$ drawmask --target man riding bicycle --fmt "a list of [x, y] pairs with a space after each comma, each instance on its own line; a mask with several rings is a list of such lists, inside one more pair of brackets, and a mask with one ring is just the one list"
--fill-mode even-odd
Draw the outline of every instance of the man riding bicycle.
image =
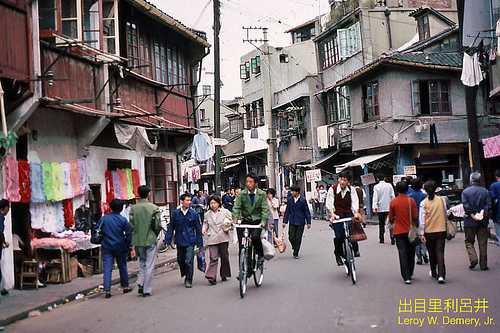
[[[345, 218], [355, 218], [360, 219], [361, 217], [359, 213], [359, 199], [356, 190], [349, 185], [349, 176], [345, 173], [341, 173], [338, 178], [338, 182], [331, 187], [328, 192], [326, 202], [326, 206], [330, 214], [330, 221], [335, 234], [334, 242], [336, 262], [340, 267], [344, 264], [342, 260], [345, 256], [343, 247], [343, 243], [345, 239], [345, 233], [344, 224], [336, 222], [337, 220]], [[359, 251], [359, 247], [357, 242], [352, 242], [354, 253], [356, 257], [360, 256]]]
[[[268, 209], [266, 192], [260, 190], [257, 186], [257, 177], [252, 174], [245, 175], [245, 181], [246, 187], [236, 199], [234, 203], [233, 212], [233, 217], [235, 224], [239, 219], [243, 224], [260, 225], [261, 229], [250, 229], [249, 231], [253, 246], [258, 257], [257, 262], [262, 265], [264, 254], [261, 239], [261, 232], [267, 227], [268, 215]], [[239, 247], [239, 253], [241, 253], [244, 229], [237, 228], [237, 232]], [[248, 263], [248, 267], [252, 267], [252, 259], [250, 255], [247, 257]], [[251, 275], [253, 272], [249, 272]]]

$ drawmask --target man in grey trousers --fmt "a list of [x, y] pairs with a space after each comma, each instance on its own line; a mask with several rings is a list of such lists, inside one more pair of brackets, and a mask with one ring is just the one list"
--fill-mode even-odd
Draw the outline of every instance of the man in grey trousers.
[[148, 200], [151, 191], [149, 187], [145, 186], [140, 186], [138, 190], [140, 198], [137, 202], [137, 204], [132, 206], [130, 212], [129, 221], [133, 228], [132, 245], [135, 246], [136, 252], [139, 259], [138, 293], [145, 297], [151, 296], [152, 290], [152, 281], [156, 255], [156, 247], [158, 234], [161, 230], [160, 213], [159, 208]]

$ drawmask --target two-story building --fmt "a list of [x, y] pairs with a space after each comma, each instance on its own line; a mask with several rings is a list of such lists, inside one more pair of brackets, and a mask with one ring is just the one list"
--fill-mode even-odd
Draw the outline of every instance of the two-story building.
[[[349, 85], [338, 84], [343, 80], [365, 66], [375, 61], [386, 53], [403, 48], [406, 44], [429, 38], [431, 31], [434, 35], [448, 28], [457, 21], [456, 2], [449, 0], [439, 1], [419, 0], [383, 1], [352, 0], [332, 3], [329, 22], [326, 29], [314, 39], [317, 46], [319, 73], [322, 85], [318, 96], [321, 97], [326, 122], [317, 129], [318, 144], [322, 157], [313, 167], [320, 167], [331, 172], [335, 165], [352, 160], [353, 142], [355, 133], [351, 129], [353, 113], [353, 100]], [[435, 15], [420, 15], [418, 21], [409, 15], [423, 5], [433, 7]]]
[[145, 0], [36, 0], [31, 2], [17, 1], [0, 2], [2, 25], [7, 22], [2, 19], [8, 16], [15, 33], [1, 35], [1, 52], [7, 53], [0, 62], [0, 76], [4, 84], [2, 67], [9, 69], [5, 84], [8, 101], [6, 105], [9, 128], [17, 133], [17, 142], [9, 154], [10, 165], [27, 165], [30, 173], [32, 167], [47, 166], [47, 174], [61, 180], [61, 175], [78, 174], [79, 190], [54, 196], [42, 192], [35, 201], [29, 199], [19, 202], [13, 195], [12, 219], [16, 221], [13, 231], [28, 245], [32, 229], [38, 229], [44, 221], [37, 219], [36, 225], [32, 218], [42, 216], [42, 211], [70, 207], [75, 210], [88, 201], [94, 214], [99, 216], [103, 206], [113, 198], [132, 200], [137, 196], [136, 189], [139, 184], [148, 184], [152, 189], [152, 200], [160, 206], [173, 207], [177, 205], [180, 182], [180, 162], [179, 153], [189, 145], [195, 132], [195, 102], [201, 59], [208, 54], [209, 45], [203, 32], [192, 30]]
[[[420, 8], [410, 14], [418, 23], [419, 41], [411, 43], [401, 50], [385, 55], [356, 71], [344, 79], [338, 82], [336, 86], [348, 86], [351, 93], [352, 121], [352, 147], [354, 154], [365, 157], [370, 156], [377, 157], [369, 167], [370, 172], [381, 172], [387, 174], [405, 175], [405, 167], [415, 166], [414, 170], [423, 180], [432, 179], [442, 184], [459, 189], [463, 187], [470, 171], [468, 146], [469, 138], [467, 126], [464, 89], [461, 81], [463, 53], [459, 51], [458, 34], [458, 26], [450, 23], [447, 28], [428, 31], [426, 25], [422, 26], [423, 17], [428, 17], [428, 21], [439, 20], [445, 22], [440, 13], [430, 8]], [[486, 96], [478, 96], [476, 108], [480, 119], [479, 127], [484, 138], [498, 133], [498, 129], [493, 126], [485, 104]], [[355, 160], [339, 167], [356, 166]]]

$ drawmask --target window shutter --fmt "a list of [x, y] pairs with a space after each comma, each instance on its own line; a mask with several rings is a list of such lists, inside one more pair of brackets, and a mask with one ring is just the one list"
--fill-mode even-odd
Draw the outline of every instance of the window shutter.
[[420, 99], [420, 82], [417, 80], [413, 80], [415, 81], [411, 81], [411, 91], [412, 111], [412, 115], [416, 116], [421, 114]]
[[240, 67], [240, 79], [244, 80], [247, 79], [246, 72], [246, 66], [245, 64], [241, 64]]
[[357, 23], [353, 25], [354, 42], [353, 49], [353, 54], [356, 53], [361, 50], [361, 35], [360, 24], [358, 21]]
[[337, 32], [339, 41], [340, 55], [340, 59], [344, 59], [348, 57], [348, 29], [338, 29]]

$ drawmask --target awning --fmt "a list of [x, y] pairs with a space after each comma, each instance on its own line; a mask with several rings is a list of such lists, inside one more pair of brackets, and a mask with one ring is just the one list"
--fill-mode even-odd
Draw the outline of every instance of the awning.
[[308, 168], [314, 168], [328, 161], [340, 152], [340, 150], [338, 150], [329, 154], [323, 158], [313, 163], [309, 164], [300, 165], [297, 167]]
[[345, 169], [351, 167], [355, 167], [360, 166], [362, 169], [366, 165], [375, 161], [383, 158], [391, 154], [391, 152], [387, 153], [379, 154], [363, 156], [349, 162], [340, 165], [336, 165], [336, 173], [339, 173]]
[[224, 167], [224, 171], [225, 171], [238, 166], [241, 164], [239, 162], [237, 163], [230, 164]]

